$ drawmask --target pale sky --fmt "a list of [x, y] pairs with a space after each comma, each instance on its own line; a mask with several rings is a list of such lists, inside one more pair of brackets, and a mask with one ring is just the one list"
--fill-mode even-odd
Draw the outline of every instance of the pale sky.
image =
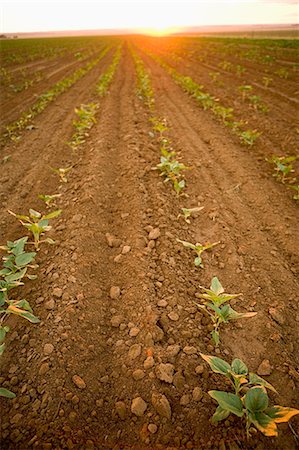
[[299, 9], [297, 0], [173, 0], [55, 0], [2, 0], [0, 7], [0, 33], [94, 29], [135, 29], [139, 31], [143, 29], [153, 29], [160, 30], [170, 27], [176, 27], [210, 25], [216, 25], [290, 23], [298, 23]]

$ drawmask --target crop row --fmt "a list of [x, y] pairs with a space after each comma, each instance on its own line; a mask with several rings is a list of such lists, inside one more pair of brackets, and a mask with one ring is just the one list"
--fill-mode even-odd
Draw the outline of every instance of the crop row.
[[233, 113], [234, 109], [230, 107], [226, 107], [220, 103], [218, 99], [203, 90], [203, 86], [195, 82], [191, 77], [183, 75], [178, 72], [171, 66], [166, 63], [160, 58], [151, 53], [149, 55], [162, 67], [166, 70], [183, 90], [197, 100], [197, 101], [204, 110], [210, 110], [223, 124], [231, 129], [233, 133], [239, 137], [242, 144], [252, 147], [261, 133], [256, 130], [249, 129], [245, 130], [241, 129], [245, 122], [235, 120]]
[[[98, 103], [81, 104], [80, 107], [75, 109], [75, 112], [78, 118], [73, 124], [76, 130], [71, 139], [68, 143], [73, 150], [77, 150], [78, 146], [85, 142], [85, 138], [89, 136], [89, 131], [96, 122], [95, 116], [99, 105]], [[115, 72], [120, 60], [121, 56], [121, 47], [118, 47], [113, 57], [113, 61], [106, 71], [106, 72], [101, 75], [96, 85], [96, 90], [97, 96], [102, 97], [106, 94], [114, 76]]]
[[[192, 97], [195, 98], [199, 105], [205, 110], [210, 110], [225, 126], [229, 127], [233, 134], [238, 136], [242, 144], [252, 147], [255, 143], [257, 139], [262, 133], [256, 130], [248, 129], [244, 130], [243, 127], [246, 122], [242, 120], [237, 121], [234, 116], [234, 109], [221, 104], [218, 98], [203, 90], [203, 86], [195, 82], [191, 77], [181, 74], [156, 55], [149, 52], [147, 53], [162, 67], [168, 72], [179, 86]], [[274, 155], [266, 160], [275, 166], [273, 176], [279, 181], [286, 185], [288, 189], [294, 191], [293, 199], [298, 200], [299, 185], [298, 184], [298, 176], [294, 174], [295, 170], [293, 164], [299, 158], [296, 156], [280, 156]], [[253, 89], [251, 85], [240, 85], [237, 90], [241, 96], [243, 101], [252, 105], [254, 110], [265, 112], [267, 111], [267, 106], [262, 101], [260, 97], [252, 93]], [[213, 73], [215, 82], [219, 82], [217, 74]]]
[[94, 52], [98, 46], [99, 43], [111, 43], [111, 38], [86, 37], [74, 37], [70, 38], [53, 38], [8, 40], [0, 40], [2, 65], [21, 64], [28, 63], [36, 60], [43, 59], [49, 60], [55, 58], [63, 56], [67, 54], [75, 54]]
[[[6, 245], [0, 246], [0, 249], [5, 253], [2, 258], [3, 264], [0, 270], [0, 357], [3, 353], [5, 348], [5, 340], [6, 334], [10, 331], [10, 327], [6, 323], [11, 313], [25, 319], [32, 323], [39, 323], [40, 321], [33, 313], [32, 309], [28, 301], [24, 299], [19, 300], [14, 297], [20, 297], [19, 288], [24, 285], [24, 279], [33, 280], [38, 277], [34, 272], [39, 266], [34, 262], [42, 243], [55, 244], [54, 240], [50, 238], [44, 238], [45, 234], [50, 231], [52, 227], [48, 224], [50, 220], [61, 215], [62, 209], [57, 209], [47, 214], [43, 214], [31, 208], [28, 216], [18, 214], [8, 211], [31, 233], [32, 241], [28, 241], [28, 236], [22, 237], [14, 241], [8, 241]], [[121, 46], [116, 51], [112, 62], [108, 68], [101, 76], [96, 85], [97, 94], [101, 97], [105, 96], [111, 83], [121, 57]], [[55, 193], [53, 194], [39, 194], [38, 198], [44, 202], [47, 208], [55, 206], [56, 199], [63, 195]], [[58, 175], [60, 183], [68, 183], [68, 174], [72, 167], [65, 168], [50, 168], [54, 173]], [[15, 394], [4, 387], [0, 387], [0, 395], [9, 398], [15, 398]], [[28, 246], [34, 246], [34, 251], [27, 251]], [[17, 288], [17, 294], [11, 296], [11, 291], [14, 292]], [[94, 116], [91, 123], [95, 123]]]
[[88, 72], [94, 68], [107, 53], [110, 49], [110, 47], [106, 47], [95, 59], [89, 62], [84, 66], [76, 70], [72, 75], [65, 78], [55, 84], [50, 90], [39, 96], [36, 102], [32, 105], [30, 109], [23, 113], [18, 120], [6, 126], [6, 132], [4, 133], [4, 137], [9, 137], [11, 140], [16, 141], [20, 139], [21, 131], [29, 127], [33, 119], [45, 109], [48, 105], [50, 103], [72, 86], [80, 79], [85, 76]]
[[[228, 380], [233, 392], [210, 390], [209, 395], [219, 404], [212, 418], [213, 424], [225, 420], [231, 413], [245, 420], [247, 437], [249, 438], [255, 429], [259, 430], [266, 436], [278, 436], [277, 423], [288, 422], [290, 418], [299, 413], [297, 409], [279, 406], [269, 406], [269, 399], [267, 390], [276, 392], [275, 388], [265, 380], [253, 372], [249, 372], [248, 368], [244, 362], [236, 357], [231, 364], [218, 357], [207, 355], [201, 353], [201, 357], [208, 363], [212, 371], [223, 376]], [[213, 277], [210, 288], [206, 288], [202, 286], [201, 303], [196, 306], [204, 310], [210, 317], [212, 324], [212, 338], [216, 347], [220, 344], [220, 334], [219, 330], [222, 325], [231, 321], [243, 318], [250, 318], [256, 315], [256, 312], [240, 313], [234, 310], [229, 303], [233, 299], [238, 297], [242, 294], [227, 294], [217, 277]], [[144, 66], [143, 62], [131, 48], [132, 55], [135, 62], [138, 83], [137, 95], [146, 103], [150, 116], [150, 121], [154, 123], [154, 131], [158, 132], [158, 141], [163, 143], [165, 129], [165, 120], [153, 120], [153, 114], [155, 110], [155, 99], [150, 77]], [[203, 268], [202, 253], [220, 243], [219, 242], [203, 245], [199, 243], [194, 244], [177, 239], [182, 245], [196, 253], [194, 263], [196, 267]], [[186, 222], [190, 223], [189, 218], [192, 214], [192, 210], [182, 208]], [[181, 79], [178, 74], [179, 81], [187, 81]], [[187, 80], [188, 87], [191, 80]]]

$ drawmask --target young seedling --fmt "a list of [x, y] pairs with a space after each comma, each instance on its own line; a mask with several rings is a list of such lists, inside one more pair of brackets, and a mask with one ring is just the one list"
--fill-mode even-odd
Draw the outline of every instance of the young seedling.
[[195, 251], [197, 255], [194, 260], [194, 263], [196, 267], [204, 268], [204, 266], [202, 262], [201, 254], [205, 251], [219, 244], [221, 242], [209, 243], [203, 245], [199, 243], [193, 244], [189, 242], [181, 240], [177, 238], [176, 241], [182, 243], [184, 247], [191, 249]]
[[295, 194], [293, 197], [293, 199], [298, 201], [299, 199], [299, 185], [288, 185], [289, 188], [297, 192]]
[[290, 174], [295, 172], [294, 168], [292, 163], [298, 159], [298, 157], [296, 156], [288, 156], [290, 157], [282, 156], [280, 157], [276, 156], [272, 156], [272, 157], [268, 162], [275, 164], [274, 172], [273, 176], [275, 177], [283, 183], [287, 181], [291, 182]]
[[245, 73], [246, 72], [246, 68], [244, 66], [238, 65], [236, 67], [236, 73], [238, 77], [239, 77]]
[[[205, 208], [202, 205], [202, 207], [186, 208], [181, 208], [183, 213], [183, 216], [183, 217], [186, 222], [186, 223], [190, 224], [189, 216], [190, 218], [194, 212], [195, 213], [200, 211]], [[182, 214], [179, 214], [178, 217], [179, 219], [182, 215]]]
[[30, 279], [36, 279], [36, 275], [31, 275], [27, 274], [27, 268], [35, 269], [39, 266], [32, 263], [36, 255], [36, 252], [26, 252], [24, 249], [26, 242], [27, 244], [28, 236], [19, 239], [13, 242], [9, 240], [5, 246], [0, 246], [0, 250], [6, 251], [6, 255], [2, 257], [3, 263], [3, 267], [0, 271], [0, 277], [3, 277], [4, 281], [8, 283], [14, 282], [18, 281], [19, 283], [25, 276]]
[[226, 108], [220, 105], [217, 105], [217, 104], [213, 106], [213, 113], [217, 116], [222, 120], [224, 124], [226, 124], [228, 123], [228, 119], [232, 119], [233, 117], [233, 108]]
[[40, 212], [30, 209], [29, 212], [29, 216], [22, 215], [16, 214], [10, 210], [9, 213], [18, 219], [23, 226], [32, 233], [34, 240], [34, 245], [37, 252], [41, 243], [46, 242], [53, 245], [56, 242], [50, 238], [47, 238], [41, 241], [41, 237], [47, 232], [51, 230], [52, 226], [49, 225], [49, 220], [53, 218], [57, 217], [61, 214], [62, 210], [57, 210], [50, 213], [46, 215], [42, 215]]
[[231, 300], [238, 297], [243, 294], [228, 294], [224, 293], [224, 289], [219, 281], [217, 277], [213, 277], [211, 284], [210, 289], [207, 289], [201, 286], [199, 287], [205, 291], [200, 297], [204, 300], [203, 304], [197, 304], [198, 307], [205, 310], [211, 318], [214, 328], [212, 332], [211, 331], [212, 338], [216, 346], [219, 346], [220, 340], [219, 329], [222, 323], [228, 323], [229, 321], [244, 318], [249, 318], [253, 317], [257, 314], [256, 312], [242, 313], [237, 312], [227, 303]]
[[59, 175], [61, 181], [66, 183], [68, 181], [66, 175], [72, 168], [72, 166], [65, 168], [54, 168], [50, 167], [51, 170], [55, 173]]
[[239, 133], [239, 136], [242, 143], [251, 147], [253, 146], [256, 140], [262, 133], [257, 131], [258, 130], [247, 130]]
[[249, 94], [250, 93], [251, 93], [253, 89], [251, 85], [242, 85], [238, 87], [238, 89], [241, 93], [242, 95], [242, 99], [244, 102]]
[[61, 197], [62, 194], [56, 194], [50, 195], [44, 194], [46, 195], [40, 194], [39, 193], [38, 198], [44, 201], [47, 207], [50, 207], [52, 204], [55, 205], [55, 199]]
[[252, 372], [249, 372], [245, 363], [239, 359], [234, 359], [231, 365], [220, 358], [208, 355], [200, 354], [203, 359], [207, 362], [213, 372], [225, 376], [229, 381], [233, 387], [234, 393], [224, 392], [226, 391], [211, 390], [207, 393], [219, 404], [212, 418], [212, 422], [216, 424], [220, 421], [226, 419], [231, 413], [241, 418], [245, 417], [247, 438], [249, 438], [252, 431], [255, 431], [253, 427], [262, 432], [265, 436], [272, 437], [278, 436], [277, 424], [287, 422], [294, 416], [299, 414], [299, 410], [292, 408], [277, 405], [273, 406], [269, 406], [269, 398], [266, 389], [277, 392], [273, 386], [261, 377]]
[[262, 80], [263, 80], [263, 83], [265, 87], [269, 87], [273, 80], [271, 77], [266, 77], [264, 76]]

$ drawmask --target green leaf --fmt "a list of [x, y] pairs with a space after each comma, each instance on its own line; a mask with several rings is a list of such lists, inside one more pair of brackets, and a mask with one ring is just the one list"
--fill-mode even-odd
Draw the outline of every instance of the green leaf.
[[230, 414], [230, 411], [228, 410], [223, 409], [221, 406], [218, 406], [215, 412], [212, 417], [212, 421], [213, 423], [217, 423], [222, 420], [226, 419]]
[[24, 299], [18, 301], [13, 303], [13, 305], [18, 307], [19, 308], [25, 309], [26, 311], [33, 312], [28, 301]]
[[269, 416], [263, 412], [256, 412], [254, 413], [249, 411], [248, 416], [252, 424], [267, 437], [274, 437], [278, 436], [278, 432], [276, 424], [274, 420]]
[[9, 327], [6, 327], [0, 326], [0, 343], [3, 342], [4, 338], [5, 339], [6, 334], [8, 330], [6, 329]]
[[43, 218], [43, 219], [38, 222], [37, 227], [38, 227], [37, 231], [41, 232], [41, 230], [44, 231], [46, 230], [44, 230], [47, 226], [48, 228], [48, 219]]
[[23, 310], [14, 305], [9, 305], [9, 306], [6, 311], [7, 313], [11, 313], [17, 315], [26, 319], [30, 322], [33, 323], [39, 323], [40, 321], [37, 317], [32, 314], [31, 312]]
[[248, 373], [248, 369], [244, 362], [237, 358], [233, 360], [231, 366], [232, 370], [235, 374], [242, 375], [247, 375]]
[[5, 281], [9, 283], [20, 280], [21, 279], [25, 276], [27, 269], [28, 268], [25, 268], [17, 272], [12, 274], [5, 277]]
[[198, 256], [194, 259], [194, 263], [196, 267], [201, 267], [203, 268], [202, 260], [200, 256]]
[[10, 399], [17, 397], [15, 396], [17, 395], [12, 392], [4, 388], [0, 388], [0, 396], [1, 396], [8, 398], [12, 398]]
[[37, 219], [41, 218], [42, 214], [37, 211], [33, 209], [29, 209], [29, 213], [31, 217]]
[[227, 375], [231, 369], [231, 366], [225, 361], [220, 358], [208, 355], [203, 355], [205, 354], [200, 353], [200, 355], [210, 366], [213, 372], [222, 374], [223, 375]]
[[196, 248], [197, 247], [193, 244], [186, 241], [181, 240], [177, 238], [176, 240], [178, 240], [176, 241], [182, 243], [184, 247], [189, 248], [195, 250]]
[[50, 219], [58, 217], [62, 212], [62, 210], [58, 210], [54, 211], [43, 217], [45, 219]]
[[214, 329], [211, 333], [213, 341], [214, 341], [216, 347], [217, 346], [218, 346], [220, 342], [220, 338], [219, 333], [215, 330]]
[[227, 306], [226, 316], [226, 320], [235, 320], [243, 318], [249, 318], [253, 317], [257, 314], [256, 312], [240, 313], [236, 311], [231, 307], [229, 305], [225, 305]]
[[244, 400], [244, 402], [246, 409], [254, 413], [259, 412], [263, 412], [268, 406], [268, 396], [265, 388], [261, 386], [257, 386], [257, 387], [250, 388], [245, 395]]
[[219, 391], [213, 390], [208, 392], [210, 396], [218, 402], [221, 407], [221, 408], [234, 414], [238, 416], [238, 417], [242, 417], [244, 414], [242, 401], [241, 400], [237, 395], [230, 393]]
[[15, 256], [19, 255], [19, 254], [23, 253], [24, 249], [24, 247], [28, 239], [28, 236], [21, 238], [13, 243], [12, 251]]
[[275, 423], [282, 423], [287, 422], [295, 415], [299, 414], [299, 410], [298, 410], [294, 408], [284, 407], [277, 405], [274, 406], [266, 409], [265, 413], [274, 420]]
[[210, 288], [217, 296], [225, 291], [221, 284], [217, 277], [213, 277]]
[[36, 255], [36, 253], [35, 252], [31, 252], [29, 253], [23, 253], [16, 257], [15, 262], [18, 267], [26, 266], [28, 264], [33, 260]]
[[263, 386], [268, 389], [273, 391], [273, 392], [277, 393], [276, 389], [268, 382], [261, 377], [254, 373], [250, 372], [249, 375], [249, 383], [251, 384]]

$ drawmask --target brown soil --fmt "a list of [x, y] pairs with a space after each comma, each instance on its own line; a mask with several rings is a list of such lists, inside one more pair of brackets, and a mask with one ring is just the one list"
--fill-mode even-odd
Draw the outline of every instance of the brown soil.
[[90, 61], [96, 58], [96, 54], [91, 56], [81, 61], [74, 61], [73, 55], [71, 57], [62, 59], [53, 67], [47, 67], [48, 70], [44, 78], [38, 84], [34, 84], [32, 87], [17, 94], [6, 93], [1, 99], [0, 107], [1, 113], [1, 120], [0, 124], [4, 126], [18, 119], [21, 113], [29, 108], [36, 100], [38, 96], [48, 91], [56, 83], [68, 76], [81, 67], [83, 67]]
[[[36, 129], [24, 133], [19, 144], [8, 144], [3, 155], [10, 154], [0, 188], [1, 212], [1, 243], [22, 236], [23, 230], [5, 210], [24, 213], [31, 207], [41, 210], [43, 206], [36, 196], [40, 193], [62, 193], [56, 204], [64, 210], [61, 219], [54, 220], [51, 235], [57, 241], [54, 247], [42, 247], [37, 259], [40, 266], [37, 280], [26, 284], [21, 294], [28, 299], [41, 324], [32, 325], [11, 317], [6, 350], [2, 358], [2, 374], [0, 385], [17, 393], [15, 400], [1, 399], [1, 449], [186, 449], [295, 449], [299, 423], [298, 416], [291, 419], [292, 428], [281, 423], [279, 438], [265, 438], [259, 433], [247, 442], [239, 419], [232, 418], [215, 427], [208, 422], [216, 407], [207, 392], [211, 389], [228, 389], [219, 376], [211, 373], [198, 353], [217, 354], [229, 361], [239, 356], [255, 373], [264, 359], [270, 361], [270, 375], [264, 377], [277, 388], [279, 394], [270, 396], [274, 404], [298, 407], [299, 359], [296, 350], [299, 344], [298, 327], [299, 314], [297, 301], [299, 258], [297, 240], [298, 209], [285, 188], [274, 180], [256, 154], [239, 145], [226, 129], [185, 94], [159, 66], [149, 58], [143, 58], [150, 71], [155, 92], [157, 116], [165, 118], [170, 128], [168, 133], [182, 161], [193, 169], [186, 172], [188, 197], [177, 197], [152, 168], [159, 162], [159, 143], [152, 137], [148, 111], [136, 95], [136, 76], [133, 61], [125, 45], [122, 58], [108, 95], [99, 101], [93, 92], [100, 70], [96, 68], [60, 97], [35, 119]], [[257, 317], [223, 327], [219, 349], [215, 349], [210, 339], [210, 322], [195, 306], [200, 285], [208, 287], [213, 276], [217, 276], [228, 292], [243, 292], [243, 298], [235, 307], [242, 311], [258, 311]], [[100, 104], [96, 122], [85, 144], [74, 154], [65, 143], [73, 133], [72, 122], [75, 106], [97, 100]], [[217, 247], [203, 255], [205, 269], [194, 268], [192, 253], [176, 242], [176, 237], [191, 242], [221, 241]], [[205, 206], [188, 225], [178, 216], [181, 207]], [[66, 183], [59, 184], [58, 179], [47, 166], [72, 167]], [[166, 418], [152, 400], [166, 396], [171, 409], [171, 418]], [[166, 363], [174, 370], [170, 382], [159, 380], [159, 369]], [[132, 401], [138, 397], [145, 402], [146, 410], [138, 416], [131, 412]], [[85, 383], [75, 384], [74, 375], [80, 376]], [[103, 71], [107, 66], [107, 61], [97, 66]], [[150, 232], [157, 228], [157, 234], [152, 240]]]

